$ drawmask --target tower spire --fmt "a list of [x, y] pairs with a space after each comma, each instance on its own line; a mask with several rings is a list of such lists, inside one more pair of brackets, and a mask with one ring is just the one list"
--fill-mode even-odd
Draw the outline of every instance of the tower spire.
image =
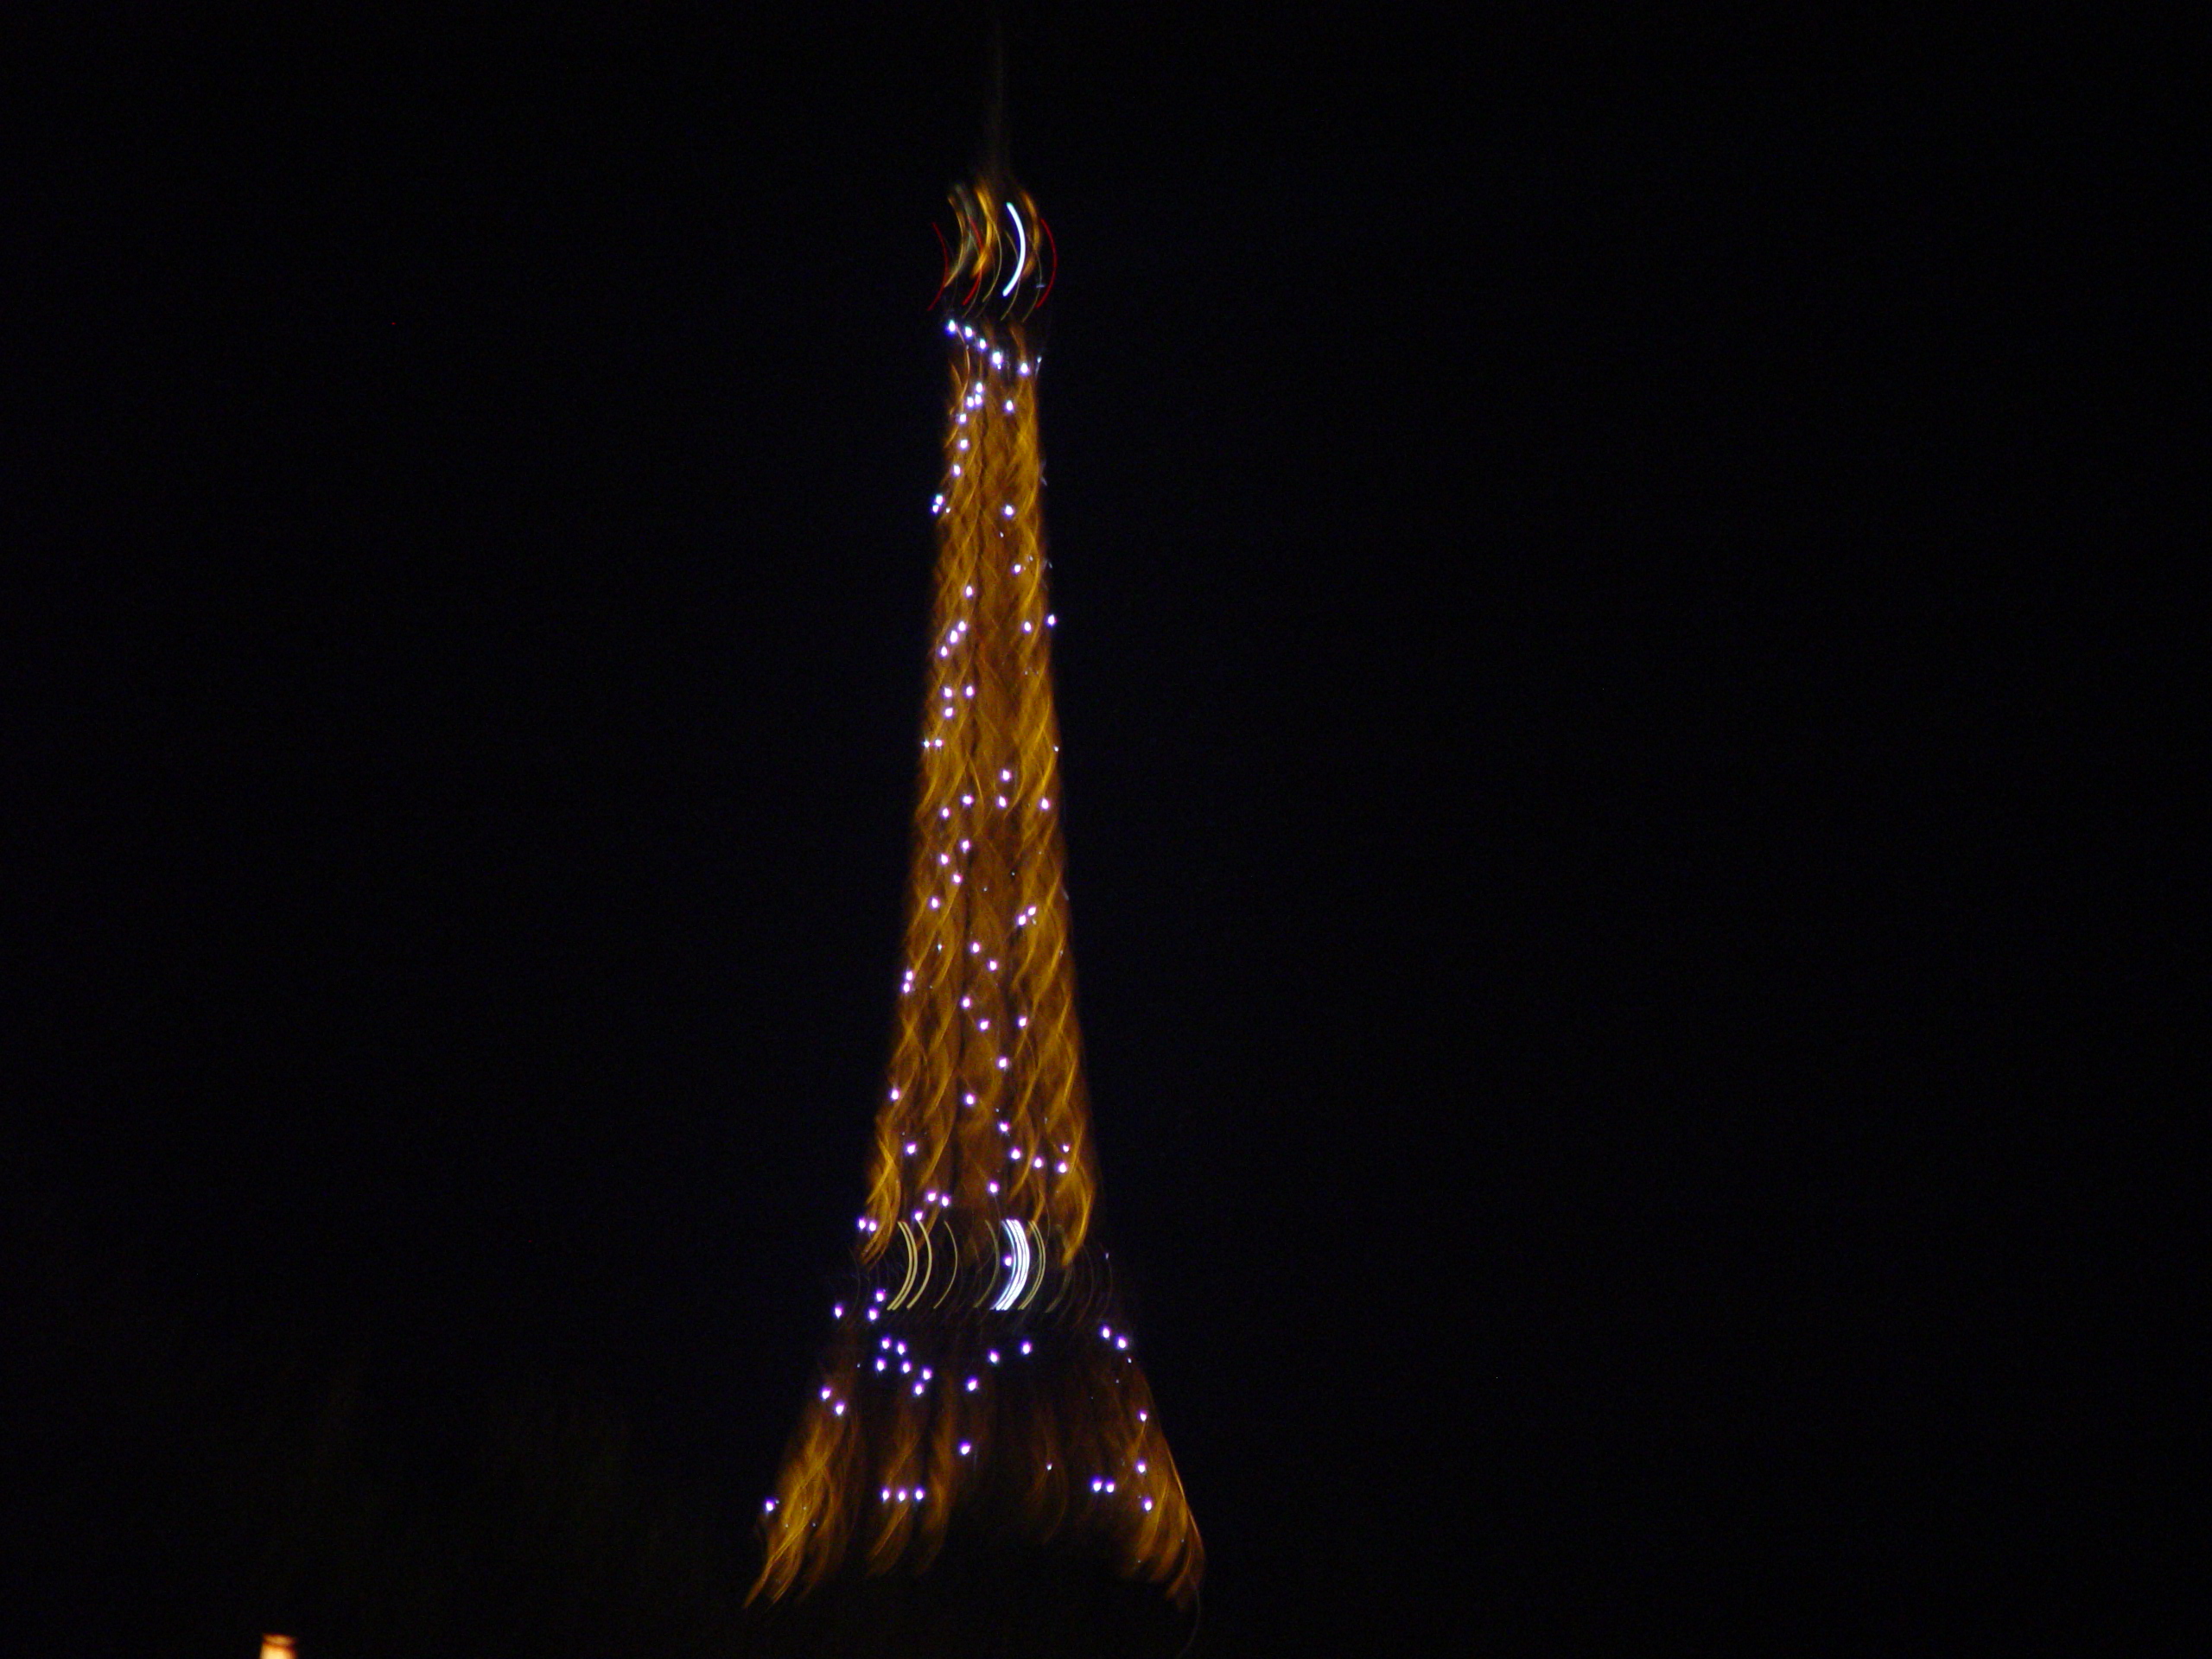
[[978, 172], [982, 179], [1001, 185], [1011, 181], [1007, 112], [1007, 60], [1003, 20], [995, 8], [991, 22], [991, 34], [988, 70], [988, 79], [984, 145]]
[[1025, 190], [988, 172], [956, 188], [940, 298], [950, 368], [942, 479], [931, 505], [938, 550], [895, 1037], [879, 1107], [865, 1206], [856, 1219], [851, 1289], [834, 1306], [824, 1359], [763, 1519], [766, 1555], [755, 1593], [779, 1599], [855, 1563], [872, 1572], [925, 1567], [951, 1539], [1079, 1539], [1180, 1601], [1196, 1590], [1202, 1548], [1095, 1230], [1098, 1186], [1074, 995], [1050, 648], [1054, 627], [1045, 554], [1036, 359], [1026, 327], [1052, 284], [1052, 235]]

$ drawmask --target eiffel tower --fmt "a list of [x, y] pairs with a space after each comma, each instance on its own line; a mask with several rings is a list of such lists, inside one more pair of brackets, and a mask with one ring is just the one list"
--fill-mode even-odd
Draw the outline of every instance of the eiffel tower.
[[1202, 1547], [1093, 1223], [1099, 1192], [1077, 1021], [1061, 833], [1060, 760], [1050, 668], [1053, 630], [1043, 528], [1035, 320], [1052, 286], [1058, 257], [1051, 229], [1001, 164], [953, 190], [939, 298], [950, 378], [942, 478], [932, 504], [938, 550], [904, 950], [893, 1043], [848, 1294], [831, 1309], [833, 1333], [761, 1522], [766, 1552], [753, 1599], [798, 1602], [834, 1580], [975, 1581], [991, 1559], [1021, 1560], [1033, 1585], [1081, 1559], [1156, 1590], [1148, 1600], [1188, 1606], [1203, 1571]]

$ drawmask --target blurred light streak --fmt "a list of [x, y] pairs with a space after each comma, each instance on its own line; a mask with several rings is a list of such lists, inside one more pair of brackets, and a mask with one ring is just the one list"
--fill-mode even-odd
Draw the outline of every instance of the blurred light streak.
[[1098, 1185], [1076, 1008], [1059, 798], [1035, 353], [1024, 327], [1057, 276], [1057, 247], [1026, 191], [981, 178], [953, 191], [954, 238], [940, 234], [950, 372], [943, 477], [930, 507], [938, 547], [904, 945], [892, 1046], [853, 1261], [863, 1294], [840, 1299], [823, 1366], [761, 1520], [766, 1554], [753, 1594], [775, 1598], [813, 1586], [851, 1560], [872, 1571], [927, 1566], [958, 1512], [1033, 1538], [1075, 1529], [1108, 1540], [1122, 1567], [1185, 1600], [1196, 1591], [1204, 1552], [1141, 1370], [1130, 1354], [1107, 1262], [1090, 1237]]

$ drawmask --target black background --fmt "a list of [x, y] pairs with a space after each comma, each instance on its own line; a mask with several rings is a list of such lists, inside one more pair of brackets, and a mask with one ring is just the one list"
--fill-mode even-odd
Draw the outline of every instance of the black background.
[[[2165, 1113], [2150, 1034], [2193, 984], [2175, 911], [2129, 896], [2165, 823], [2123, 774], [2182, 742], [2173, 721], [2113, 719], [2113, 692], [2176, 688], [2132, 629], [2170, 536], [2155, 492], [2202, 454], [2202, 425], [2134, 419], [2179, 385], [2141, 269], [2101, 255], [2157, 190], [2181, 101], [2133, 99], [2125, 142], [2085, 146], [2076, 111], [2109, 61], [1912, 16], [1655, 23], [1503, 8], [1422, 36], [1351, 10], [1286, 7], [1240, 23], [1044, 7], [1010, 19], [1012, 151], [1064, 254], [1042, 376], [1077, 941], [1109, 1226], [1212, 1567], [1198, 1652], [1883, 1649], [2096, 1609], [2109, 1630], [2161, 1630], [2173, 1543], [2132, 1493], [2159, 1435], [2121, 1350], [2154, 1325], [2164, 1212], [2094, 1206]], [[620, 1431], [638, 1491], [677, 1492], [733, 1576], [808, 1376], [850, 1224], [893, 986], [944, 377], [929, 224], [978, 148], [988, 29], [963, 8], [885, 16], [634, 9], [467, 22], [271, 16], [43, 41], [16, 117], [10, 493], [27, 558], [7, 676], [10, 1226], [40, 1490], [62, 1499], [28, 1562], [91, 1651], [129, 1631], [177, 1652], [234, 1653], [285, 1616], [200, 1510], [255, 1510], [234, 1450], [342, 1373], [395, 1407], [393, 1467], [439, 1465], [463, 1399], [581, 1401]], [[2110, 1602], [2082, 1587], [2084, 1552], [2132, 1586]]]

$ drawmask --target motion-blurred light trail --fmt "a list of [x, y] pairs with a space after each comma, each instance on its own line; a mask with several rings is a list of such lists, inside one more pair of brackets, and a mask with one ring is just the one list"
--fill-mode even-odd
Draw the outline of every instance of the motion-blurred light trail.
[[1033, 1539], [1074, 1532], [1107, 1545], [1126, 1573], [1157, 1581], [1179, 1602], [1194, 1592], [1204, 1565], [1201, 1543], [1092, 1229], [1098, 1184], [1076, 1016], [1059, 814], [1059, 747], [1052, 696], [1037, 402], [1039, 359], [1027, 326], [1057, 275], [1053, 238], [1025, 191], [985, 177], [952, 192], [953, 231], [938, 295], [950, 359], [944, 474], [931, 505], [938, 547], [905, 942], [892, 1052], [854, 1253], [859, 1287], [834, 1307], [825, 1360], [761, 1519], [766, 1554], [753, 1594], [777, 1598], [807, 1588], [855, 1560], [871, 1571], [926, 1566], [955, 1528]]

